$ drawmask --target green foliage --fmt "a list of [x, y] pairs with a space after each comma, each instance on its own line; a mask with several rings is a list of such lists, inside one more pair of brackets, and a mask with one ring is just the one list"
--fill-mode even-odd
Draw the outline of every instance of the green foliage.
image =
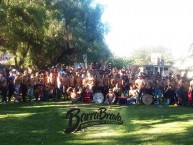
[[118, 105], [94, 104], [96, 103], [89, 104], [77, 103], [77, 107], [81, 109], [81, 112], [91, 112], [96, 111], [101, 107], [107, 108], [107, 113], [119, 113], [123, 121], [123, 124], [115, 124], [97, 125], [89, 127], [81, 131], [69, 134], [65, 134], [64, 131], [67, 128], [69, 121], [66, 117], [66, 114], [69, 109], [76, 107], [68, 101], [55, 102], [37, 102], [13, 103], [0, 104], [0, 125], [1, 131], [0, 140], [3, 145], [50, 145], [83, 145], [87, 144], [100, 145], [118, 145], [116, 144], [125, 145], [132, 145], [136, 144], [145, 145], [185, 145], [183, 144], [191, 145], [193, 141], [192, 135], [193, 133], [192, 126], [193, 128], [193, 113], [191, 107], [180, 107], [160, 105], [134, 105], [122, 106]]
[[133, 54], [132, 56], [133, 64], [138, 65], [144, 65], [151, 64], [151, 54], [155, 53], [159, 53], [161, 54], [161, 58], [164, 59], [165, 63], [170, 64], [172, 63], [172, 59], [170, 50], [166, 48], [160, 47], [152, 47], [148, 48], [144, 48], [136, 49]]
[[[0, 45], [4, 46], [8, 51], [16, 56], [15, 63], [17, 67], [24, 64], [26, 65], [30, 64], [39, 67], [54, 65], [59, 62], [66, 63], [66, 62], [71, 63], [82, 61], [82, 55], [86, 53], [88, 54], [88, 59], [91, 61], [99, 60], [103, 60], [110, 56], [111, 54], [109, 50], [104, 41], [104, 36], [108, 29], [101, 21], [101, 17], [103, 12], [103, 7], [100, 5], [94, 5], [93, 0], [87, 0], [83, 1], [75, 0], [71, 1], [61, 0], [48, 0], [44, 1], [40, 0], [37, 1], [33, 0], [11, 0], [7, 1], [3, 1], [4, 3], [1, 2], [0, 9], [3, 13], [0, 14], [2, 18], [0, 22], [0, 28], [1, 32], [0, 37]], [[5, 39], [7, 41], [2, 41]]]
[[124, 67], [128, 68], [127, 67], [134, 62], [133, 61], [131, 58], [121, 57], [113, 56], [108, 58], [108, 63], [112, 63], [111, 64], [112, 67], [116, 67], [120, 68]]

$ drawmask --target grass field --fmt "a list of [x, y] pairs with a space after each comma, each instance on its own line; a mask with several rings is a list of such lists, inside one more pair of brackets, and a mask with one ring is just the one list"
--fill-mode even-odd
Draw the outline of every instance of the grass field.
[[108, 105], [100, 104], [77, 104], [78, 107], [85, 112], [96, 110], [100, 107], [107, 107], [109, 112], [115, 113], [116, 112], [120, 112], [124, 123], [120, 125], [114, 124], [96, 125], [74, 133], [66, 134], [64, 132], [68, 125], [68, 120], [66, 117], [66, 113], [69, 109], [75, 107], [67, 101], [65, 102], [54, 102], [14, 103], [0, 104], [0, 145], [72, 145], [78, 145], [82, 144], [101, 145], [131, 145], [139, 144], [146, 145], [168, 145], [185, 144], [189, 145], [193, 144], [193, 107], [187, 107], [162, 106], [156, 105], [133, 105], [122, 107], [118, 105], [112, 105], [110, 109]]

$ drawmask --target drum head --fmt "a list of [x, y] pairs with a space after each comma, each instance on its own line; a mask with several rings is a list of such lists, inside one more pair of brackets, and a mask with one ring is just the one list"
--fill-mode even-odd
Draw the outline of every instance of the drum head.
[[151, 95], [147, 94], [145, 94], [142, 98], [142, 102], [146, 105], [150, 105], [153, 101], [153, 97]]
[[104, 95], [101, 93], [95, 93], [93, 96], [93, 101], [96, 103], [102, 103], [104, 100]]

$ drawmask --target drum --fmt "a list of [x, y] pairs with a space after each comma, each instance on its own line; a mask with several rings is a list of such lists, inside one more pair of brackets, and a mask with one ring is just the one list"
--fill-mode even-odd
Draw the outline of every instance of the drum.
[[148, 94], [144, 94], [143, 98], [142, 96], [142, 101], [145, 105], [149, 105], [152, 104], [153, 100], [153, 96], [152, 96]]
[[102, 103], [104, 100], [104, 95], [101, 93], [95, 93], [93, 96], [93, 101], [96, 103]]

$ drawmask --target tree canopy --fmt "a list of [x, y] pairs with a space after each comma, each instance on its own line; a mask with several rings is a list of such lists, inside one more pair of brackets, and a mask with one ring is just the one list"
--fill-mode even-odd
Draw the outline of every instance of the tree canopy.
[[144, 65], [151, 64], [151, 55], [155, 53], [159, 53], [161, 55], [161, 59], [164, 59], [164, 62], [167, 64], [172, 64], [172, 60], [173, 60], [170, 50], [166, 48], [162, 47], [149, 47], [147, 48], [142, 48], [134, 50], [134, 54], [133, 52], [131, 59], [134, 61], [132, 63], [136, 65]]
[[103, 11], [103, 6], [99, 4], [95, 4], [93, 0], [86, 0], [82, 1], [78, 0], [0, 0], [0, 18], [1, 16], [0, 25], [0, 46], [6, 47], [6, 51], [15, 55], [15, 62], [16, 66], [32, 64], [38, 67], [43, 67], [57, 64], [58, 63], [72, 63], [82, 61], [82, 55], [87, 53], [89, 61], [94, 61], [103, 60], [111, 56], [111, 53], [104, 41], [104, 36], [108, 31], [108, 26], [101, 22], [101, 18]]

